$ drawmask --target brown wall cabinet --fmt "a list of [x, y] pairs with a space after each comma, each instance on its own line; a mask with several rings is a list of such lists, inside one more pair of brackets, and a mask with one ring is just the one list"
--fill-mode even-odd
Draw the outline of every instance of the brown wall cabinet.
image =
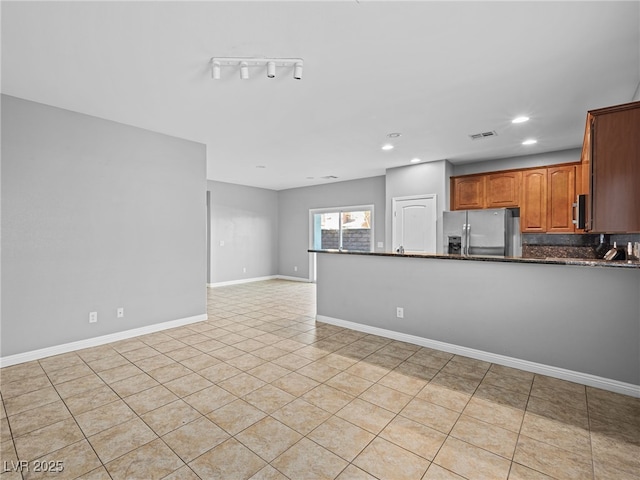
[[473, 175], [461, 177], [452, 177], [451, 182], [451, 192], [453, 192], [452, 205], [452, 210], [480, 209], [485, 208], [485, 175]]
[[520, 222], [522, 232], [547, 232], [547, 169], [545, 168], [527, 170], [523, 172], [522, 193], [521, 201]]
[[567, 166], [547, 167], [547, 232], [559, 233], [563, 232], [567, 232], [571, 233], [575, 231], [574, 218], [575, 186], [575, 177], [576, 167], [572, 165]]
[[486, 208], [514, 207], [518, 207], [520, 203], [520, 188], [522, 181], [522, 171], [508, 171], [506, 172], [498, 172], [486, 175]]
[[587, 230], [595, 232], [640, 232], [640, 101], [588, 112], [582, 158], [583, 170], [588, 184], [589, 200], [587, 204]]

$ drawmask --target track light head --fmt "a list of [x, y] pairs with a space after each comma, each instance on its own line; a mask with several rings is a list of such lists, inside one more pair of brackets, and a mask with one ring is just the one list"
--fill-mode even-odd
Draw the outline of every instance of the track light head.
[[296, 62], [294, 65], [294, 71], [293, 78], [299, 80], [302, 78], [303, 63], [300, 61], [301, 62]]
[[249, 78], [248, 65], [248, 63], [243, 61], [243, 62], [240, 63], [240, 76], [242, 80], [245, 80]]
[[276, 63], [273, 61], [268, 61], [267, 64], [267, 77], [269, 78], [273, 78], [275, 77], [276, 69]]
[[219, 80], [221, 75], [221, 65], [219, 61], [212, 61], [212, 78], [216, 80]]

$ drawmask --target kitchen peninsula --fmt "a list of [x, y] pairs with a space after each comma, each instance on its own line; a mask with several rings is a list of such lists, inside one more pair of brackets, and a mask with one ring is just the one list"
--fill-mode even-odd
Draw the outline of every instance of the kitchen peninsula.
[[[569, 380], [634, 396], [640, 397], [640, 262], [605, 262], [600, 260], [467, 257], [448, 255], [402, 255], [391, 253], [374, 253], [309, 250], [317, 254], [317, 320], [324, 322]], [[399, 319], [398, 306], [403, 310]]]

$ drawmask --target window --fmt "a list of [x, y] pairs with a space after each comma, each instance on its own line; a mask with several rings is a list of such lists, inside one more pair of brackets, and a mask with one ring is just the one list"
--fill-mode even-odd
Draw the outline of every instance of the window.
[[313, 249], [323, 250], [328, 249], [338, 249], [350, 251], [363, 251], [368, 252], [373, 251], [373, 244], [372, 221], [373, 206], [366, 206], [362, 207], [346, 207], [330, 209], [311, 210], [313, 241]]

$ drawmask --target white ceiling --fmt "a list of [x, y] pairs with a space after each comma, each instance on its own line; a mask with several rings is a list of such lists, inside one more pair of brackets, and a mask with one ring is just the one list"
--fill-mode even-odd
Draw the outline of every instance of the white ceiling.
[[[445, 159], [457, 163], [539, 153], [581, 146], [586, 110], [632, 101], [640, 80], [640, 1], [613, 2], [431, 2], [368, 1], [306, 2], [2, 2], [2, 92], [7, 94], [207, 144], [208, 179], [278, 190], [327, 182], [319, 177], [335, 174], [337, 181], [385, 174], [385, 169], [405, 165], [415, 156], [427, 162]], [[209, 61], [212, 56], [303, 57], [304, 79], [293, 81], [291, 69], [279, 70], [276, 78], [267, 80], [265, 70], [252, 69], [250, 80], [240, 81], [238, 72], [224, 70], [221, 80], [212, 80]], [[380, 150], [390, 132], [402, 132], [393, 151]], [[498, 136], [473, 142], [468, 135], [495, 129]], [[532, 118], [527, 124], [511, 125], [510, 119], [523, 114]], [[539, 143], [524, 148], [520, 142], [532, 136]]]

